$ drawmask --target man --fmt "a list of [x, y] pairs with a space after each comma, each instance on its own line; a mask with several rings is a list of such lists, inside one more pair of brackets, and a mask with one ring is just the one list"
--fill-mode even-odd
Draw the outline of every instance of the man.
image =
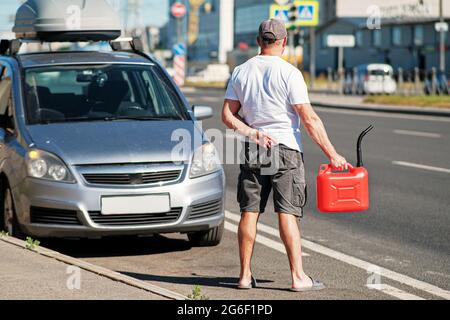
[[[292, 274], [292, 291], [296, 292], [323, 289], [324, 285], [306, 275], [303, 268], [301, 250], [301, 238], [298, 221], [302, 216], [303, 208], [306, 202], [306, 188], [300, 127], [301, 121], [310, 136], [321, 148], [335, 168], [348, 170], [347, 161], [336, 152], [328, 137], [322, 121], [314, 111], [309, 100], [306, 84], [300, 71], [281, 58], [286, 47], [287, 33], [285, 26], [280, 20], [272, 19], [261, 23], [257, 40], [262, 53], [235, 69], [228, 87], [223, 108], [223, 122], [236, 132], [248, 138], [250, 142], [246, 144], [245, 163], [241, 167], [238, 190], [238, 197], [242, 215], [238, 233], [241, 267], [240, 279], [238, 289], [249, 289], [257, 285], [251, 271], [251, 262], [257, 229], [257, 224], [260, 214], [264, 212], [270, 192], [273, 188], [275, 210], [278, 214], [280, 234], [286, 248]], [[276, 171], [265, 176], [265, 168], [250, 150], [252, 143], [265, 151], [270, 158], [271, 166], [276, 162]], [[238, 114], [242, 110], [242, 117]]]

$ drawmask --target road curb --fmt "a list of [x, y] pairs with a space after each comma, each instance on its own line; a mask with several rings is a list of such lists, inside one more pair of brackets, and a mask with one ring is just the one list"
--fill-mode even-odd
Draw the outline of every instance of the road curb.
[[435, 109], [429, 109], [405, 107], [387, 107], [383, 105], [358, 106], [352, 105], [348, 105], [336, 103], [330, 104], [332, 103], [316, 102], [312, 101], [313, 105], [318, 107], [338, 109], [352, 110], [365, 111], [382, 112], [387, 113], [396, 113], [414, 115], [436, 116], [443, 117], [450, 117], [450, 111], [447, 111]]
[[[76, 266], [84, 270], [123, 284], [137, 288], [171, 300], [187, 300], [187, 297], [178, 293], [162, 288], [114, 271], [71, 257], [67, 256], [55, 251], [41, 247], [36, 247], [29, 251], [31, 251], [45, 257], [50, 258], [69, 265]], [[27, 244], [23, 241], [9, 236], [0, 237], [0, 241], [19, 247], [23, 249], [27, 249]]]

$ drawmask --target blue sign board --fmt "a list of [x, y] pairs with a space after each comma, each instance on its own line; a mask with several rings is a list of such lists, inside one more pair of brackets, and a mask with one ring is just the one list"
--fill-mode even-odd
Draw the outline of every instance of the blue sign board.
[[184, 44], [180, 43], [176, 44], [175, 44], [172, 49], [174, 55], [181, 56], [185, 56], [186, 54], [186, 46]]

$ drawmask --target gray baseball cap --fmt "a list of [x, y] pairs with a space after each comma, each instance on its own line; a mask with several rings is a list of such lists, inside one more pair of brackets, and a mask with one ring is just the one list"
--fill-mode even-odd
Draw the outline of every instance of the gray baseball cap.
[[259, 36], [261, 39], [268, 40], [275, 40], [273, 41], [281, 40], [287, 37], [287, 31], [284, 22], [278, 19], [271, 19], [265, 21], [261, 23], [259, 30]]

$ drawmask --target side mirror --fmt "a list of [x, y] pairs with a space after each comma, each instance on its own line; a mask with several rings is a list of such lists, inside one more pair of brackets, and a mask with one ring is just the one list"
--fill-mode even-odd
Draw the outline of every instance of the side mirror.
[[211, 107], [207, 106], [193, 106], [194, 117], [198, 120], [203, 120], [208, 119], [213, 117], [213, 110]]

